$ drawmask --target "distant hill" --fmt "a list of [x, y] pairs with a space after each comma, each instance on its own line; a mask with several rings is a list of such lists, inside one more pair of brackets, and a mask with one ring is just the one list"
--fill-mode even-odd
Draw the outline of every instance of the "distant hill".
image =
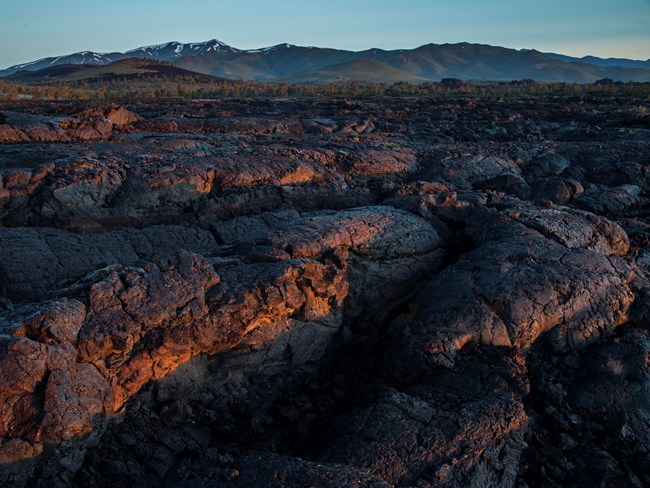
[[299, 82], [322, 82], [357, 81], [380, 82], [393, 83], [403, 81], [408, 82], [419, 83], [429, 81], [427, 78], [422, 77], [403, 71], [369, 58], [363, 58], [361, 59], [324, 67], [320, 69], [297, 73], [286, 78], [282, 81]]
[[102, 67], [129, 59], [167, 62], [180, 69], [217, 77], [236, 80], [323, 82], [354, 80], [381, 82], [404, 81], [408, 82], [437, 81], [443, 78], [457, 78], [465, 80], [488, 81], [531, 79], [542, 81], [590, 83], [603, 78], [619, 81], [650, 82], [650, 61], [639, 61], [623, 59], [604, 59], [593, 57], [577, 58], [532, 50], [518, 50], [479, 44], [462, 43], [452, 44], [429, 44], [413, 49], [352, 51], [282, 44], [265, 48], [245, 50], [237, 49], [217, 40], [201, 43], [184, 44], [175, 42], [139, 48], [123, 53], [114, 52], [105, 54], [84, 52], [38, 60], [1, 70], [0, 76], [16, 76], [29, 79], [25, 72], [40, 72], [38, 76], [65, 77], [87, 76], [78, 74], [72, 66], [77, 65]]
[[633, 60], [622, 58], [603, 58], [592, 56], [586, 56], [579, 58], [560, 54], [550, 53], [544, 53], [549, 57], [569, 62], [578, 62], [591, 64], [603, 67], [616, 67], [631, 68], [650, 69], [650, 59], [644, 61], [642, 60]]
[[360, 53], [324, 48], [302, 47], [289, 44], [282, 44], [275, 46], [247, 51], [210, 53], [206, 55], [180, 58], [174, 64], [191, 70], [223, 77], [248, 80], [268, 81], [284, 79], [296, 74], [322, 69], [327, 66], [353, 61], [363, 57]]
[[189, 71], [167, 63], [143, 59], [132, 59], [128, 58], [105, 65], [76, 65], [72, 64], [51, 66], [37, 71], [20, 71], [9, 76], [5, 79], [30, 84], [46, 84], [52, 82], [82, 82], [95, 83], [119, 79], [160, 78], [170, 79], [191, 77], [201, 83], [218, 82], [232, 82], [226, 79]]

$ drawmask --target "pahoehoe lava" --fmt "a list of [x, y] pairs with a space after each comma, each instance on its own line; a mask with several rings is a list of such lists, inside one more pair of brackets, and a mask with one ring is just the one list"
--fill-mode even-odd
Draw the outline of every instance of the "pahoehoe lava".
[[504, 487], [599, 486], [640, 487], [650, 485], [649, 189], [650, 183], [650, 122], [646, 101], [616, 96], [527, 96], [466, 98], [460, 96], [186, 101], [4, 102], [0, 111], [0, 486], [297, 486], [495, 486]]

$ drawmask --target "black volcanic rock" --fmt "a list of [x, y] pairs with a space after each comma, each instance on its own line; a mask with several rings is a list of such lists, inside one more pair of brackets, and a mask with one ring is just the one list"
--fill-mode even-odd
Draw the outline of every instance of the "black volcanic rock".
[[[650, 316], [650, 226], [648, 222], [647, 127], [626, 125], [643, 101], [618, 97], [453, 98], [438, 98], [278, 99], [194, 101], [124, 101], [121, 107], [101, 102], [19, 102], [2, 104], [0, 162], [0, 484], [11, 486], [486, 486], [525, 487], [614, 485], [633, 488], [648, 484], [648, 320]], [[276, 60], [295, 46], [275, 46], [267, 55]]]

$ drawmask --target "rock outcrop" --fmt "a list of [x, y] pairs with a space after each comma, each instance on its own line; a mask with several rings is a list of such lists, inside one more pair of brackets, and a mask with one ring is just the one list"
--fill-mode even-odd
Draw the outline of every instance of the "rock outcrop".
[[571, 105], [561, 97], [529, 97], [509, 100], [436, 98], [334, 99], [130, 102], [120, 106], [91, 102], [3, 104], [0, 111], [0, 484], [11, 486], [419, 486], [501, 486], [505, 487], [598, 486], [644, 487], [648, 479], [650, 264], [648, 213], [647, 126], [630, 127], [626, 105], [642, 101], [585, 98]]

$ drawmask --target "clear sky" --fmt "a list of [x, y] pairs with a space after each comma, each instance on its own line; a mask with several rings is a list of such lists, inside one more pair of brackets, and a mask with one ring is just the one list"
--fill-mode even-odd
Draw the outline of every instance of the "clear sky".
[[590, 54], [606, 57], [650, 58], [650, 0], [319, 0], [111, 0], [2, 0], [0, 11], [0, 68], [41, 58], [87, 50], [99, 52], [120, 51], [171, 41], [194, 42], [216, 38], [232, 46], [244, 49], [287, 43], [356, 50], [376, 47], [387, 49], [412, 48], [424, 44], [468, 41], [517, 48], [530, 48], [579, 56]]

